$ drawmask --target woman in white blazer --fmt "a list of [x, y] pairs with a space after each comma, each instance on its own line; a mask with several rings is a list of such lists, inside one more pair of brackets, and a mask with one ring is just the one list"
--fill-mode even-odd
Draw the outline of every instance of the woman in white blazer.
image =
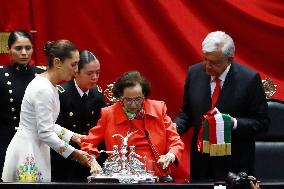
[[27, 87], [25, 93], [21, 106], [20, 121], [18, 129], [7, 149], [3, 170], [2, 177], [3, 182], [47, 182], [51, 181], [50, 151], [50, 147], [65, 158], [70, 157], [78, 161], [84, 165], [89, 166], [92, 159], [87, 153], [76, 149], [69, 144], [69, 140], [80, 143], [80, 135], [72, 132], [54, 123], [57, 119], [60, 109], [59, 95], [56, 86], [61, 83], [72, 79], [77, 67], [79, 59], [79, 53], [75, 46], [68, 40], [57, 40], [59, 41], [47, 42], [45, 46], [44, 51], [48, 58], [49, 67], [47, 71], [39, 75], [32, 80]]

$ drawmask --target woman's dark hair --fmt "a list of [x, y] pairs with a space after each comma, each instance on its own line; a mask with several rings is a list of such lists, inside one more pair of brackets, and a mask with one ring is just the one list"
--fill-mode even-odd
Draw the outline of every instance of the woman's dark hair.
[[30, 33], [26, 31], [22, 30], [16, 30], [12, 32], [11, 32], [8, 38], [8, 48], [11, 49], [12, 45], [16, 42], [19, 37], [21, 37], [29, 39], [29, 40], [32, 44], [32, 37]]
[[145, 97], [146, 98], [149, 96], [150, 92], [150, 84], [148, 80], [143, 77], [140, 73], [140, 72], [133, 70], [135, 71], [130, 71], [125, 73], [120, 77], [117, 79], [112, 89], [112, 90], [114, 97], [119, 98], [123, 95], [123, 93], [124, 89], [128, 87], [132, 87], [136, 85], [137, 83], [141, 85], [143, 94]]
[[71, 58], [71, 52], [76, 51], [77, 51], [77, 49], [75, 45], [71, 42], [68, 40], [67, 40], [61, 39], [63, 40], [51, 41], [46, 42], [46, 43], [43, 50], [45, 55], [48, 57], [48, 63], [49, 67], [53, 67], [53, 60], [54, 58], [58, 58], [63, 62], [65, 59], [70, 58]]
[[95, 55], [91, 52], [87, 50], [83, 50], [79, 52], [80, 56], [80, 60], [78, 64], [78, 68], [79, 72], [86, 64], [88, 64], [93, 61], [99, 62]]

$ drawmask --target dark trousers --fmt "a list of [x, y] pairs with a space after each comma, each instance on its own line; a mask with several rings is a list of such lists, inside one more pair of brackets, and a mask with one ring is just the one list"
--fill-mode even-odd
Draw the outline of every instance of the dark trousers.
[[211, 157], [207, 154], [205, 154], [197, 152], [193, 152], [191, 153], [190, 166], [190, 174], [191, 182], [210, 181], [225, 181], [226, 178], [229, 172], [232, 171], [231, 164], [231, 156]]

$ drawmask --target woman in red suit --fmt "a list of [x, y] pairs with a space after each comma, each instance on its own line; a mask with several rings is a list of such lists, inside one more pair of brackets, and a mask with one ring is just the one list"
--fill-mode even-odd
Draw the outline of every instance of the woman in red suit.
[[[113, 95], [120, 100], [112, 105], [101, 110], [101, 118], [98, 122], [97, 125], [90, 130], [88, 136], [82, 139], [81, 144], [81, 148], [90, 154], [99, 155], [97, 148], [100, 143], [104, 141], [106, 145], [106, 150], [113, 150], [113, 146], [117, 144], [120, 148], [122, 142], [120, 137], [111, 137], [115, 134], [119, 134], [125, 136], [132, 132], [137, 131], [128, 140], [128, 146], [136, 146], [135, 152], [141, 156], [146, 156], [147, 160], [152, 160], [158, 163], [157, 164], [155, 171], [156, 176], [163, 176], [167, 175], [167, 168], [170, 163], [178, 163], [181, 157], [184, 147], [184, 145], [174, 127], [171, 118], [166, 113], [167, 109], [165, 103], [161, 101], [157, 101], [148, 99], [150, 91], [150, 84], [138, 71], [131, 71], [123, 74], [115, 83], [113, 89]], [[94, 158], [91, 170], [92, 173], [98, 173], [101, 169], [101, 168]]]

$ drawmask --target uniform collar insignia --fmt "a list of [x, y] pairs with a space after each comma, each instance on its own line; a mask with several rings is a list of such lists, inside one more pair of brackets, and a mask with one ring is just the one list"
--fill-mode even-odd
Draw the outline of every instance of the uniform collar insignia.
[[27, 71], [28, 69], [28, 65], [30, 64], [22, 64], [14, 63], [13, 65], [16, 70], [21, 71]]

